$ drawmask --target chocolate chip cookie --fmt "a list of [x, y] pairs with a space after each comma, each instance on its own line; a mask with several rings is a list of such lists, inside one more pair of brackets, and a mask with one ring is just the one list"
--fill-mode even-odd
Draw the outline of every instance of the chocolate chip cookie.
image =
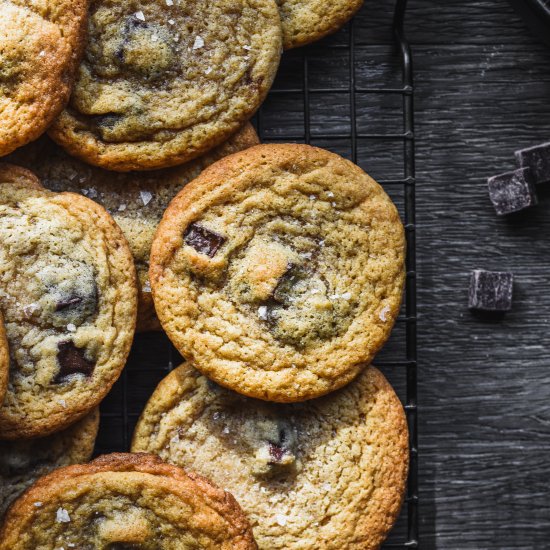
[[408, 468], [408, 444], [407, 425], [403, 409], [391, 386], [377, 369], [369, 367], [351, 384], [335, 393], [303, 403], [277, 404], [247, 398], [213, 383], [185, 363], [162, 380], [146, 407], [136, 428], [132, 450], [156, 453], [163, 459], [208, 477], [234, 494], [249, 517], [259, 549], [377, 550], [398, 515], [403, 499]]
[[58, 115], [68, 101], [74, 74], [84, 45], [87, 0], [44, 0], [40, 1], [18, 0], [0, 0], [0, 97], [0, 157], [38, 137]]
[[36, 175], [29, 170], [22, 167], [2, 162], [0, 162], [0, 182], [5, 183], [11, 183], [34, 188], [42, 188], [40, 181]]
[[71, 193], [56, 193], [9, 184], [0, 184], [0, 308], [3, 312], [10, 351], [10, 370], [8, 390], [0, 414], [0, 438], [7, 439], [44, 436], [67, 427], [96, 407], [118, 377], [124, 365], [133, 337], [137, 304], [135, 269], [129, 248], [119, 228], [103, 208], [87, 198]]
[[277, 69], [281, 50], [281, 29], [278, 11], [274, 0], [251, 0], [236, 2], [229, 0], [174, 1], [156, 0], [139, 0], [131, 3], [121, 0], [92, 0], [89, 21], [89, 41], [69, 105], [50, 129], [51, 136], [72, 154], [91, 164], [118, 171], [140, 170], [168, 167], [188, 161], [220, 144], [241, 127], [257, 109], [269, 90]]
[[64, 430], [43, 438], [18, 440], [14, 441], [0, 441], [0, 517], [4, 514], [10, 504], [40, 477], [52, 471], [57, 468], [88, 461], [92, 455], [99, 424], [99, 412], [97, 409], [81, 420]]
[[364, 0], [276, 0], [279, 6], [283, 31], [283, 48], [288, 49], [305, 45], [320, 39], [340, 29], [362, 6]]
[[404, 279], [404, 231], [397, 210], [382, 188], [357, 166], [333, 153], [305, 145], [260, 145], [218, 161], [185, 187], [170, 204], [159, 226], [152, 247], [150, 275], [156, 309], [165, 331], [183, 356], [191, 360], [199, 370], [222, 385], [252, 397], [283, 402], [299, 401], [325, 394], [348, 383], [369, 363], [388, 337], [399, 310]]
[[219, 550], [253, 550], [257, 548], [248, 521], [233, 497], [196, 474], [188, 474], [176, 466], [165, 464], [156, 457], [145, 454], [113, 454], [100, 457], [87, 465], [70, 466], [58, 470], [38, 481], [9, 509], [0, 533], [0, 550], [49, 550], [54, 548], [171, 550], [190, 549]]
[[9, 366], [9, 349], [2, 315], [0, 311], [0, 406], [2, 403], [7, 389]]
[[160, 325], [155, 312], [148, 273], [151, 244], [156, 229], [168, 204], [177, 193], [206, 167], [224, 156], [258, 144], [258, 137], [252, 126], [247, 123], [241, 130], [227, 141], [210, 152], [186, 164], [167, 169], [145, 172], [116, 173], [88, 165], [70, 156], [45, 136], [10, 155], [10, 159], [29, 168], [38, 174], [44, 186], [50, 190], [78, 192], [96, 201], [109, 211], [126, 236], [136, 263], [139, 287], [139, 300], [137, 331], [160, 330]]

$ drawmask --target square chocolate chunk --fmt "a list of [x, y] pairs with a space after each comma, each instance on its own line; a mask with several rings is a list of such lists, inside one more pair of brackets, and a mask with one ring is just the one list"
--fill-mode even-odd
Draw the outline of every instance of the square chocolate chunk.
[[513, 274], [509, 272], [493, 272], [481, 270], [475, 270], [471, 273], [469, 296], [469, 308], [475, 310], [498, 312], [510, 311], [512, 304], [513, 282]]
[[532, 180], [529, 168], [519, 168], [519, 169], [488, 178], [488, 187], [490, 199], [496, 211], [497, 215], [501, 216], [521, 211], [538, 203], [536, 192]]
[[515, 152], [516, 159], [520, 167], [530, 167], [534, 184], [550, 183], [550, 141], [536, 146], [520, 150]]

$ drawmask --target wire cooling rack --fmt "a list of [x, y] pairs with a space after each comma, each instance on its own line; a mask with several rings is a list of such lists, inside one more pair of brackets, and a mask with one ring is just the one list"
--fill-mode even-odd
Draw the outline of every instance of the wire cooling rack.
[[[266, 101], [254, 119], [262, 142], [305, 142], [331, 150], [356, 162], [381, 184], [397, 205], [405, 225], [407, 238], [407, 277], [404, 303], [390, 340], [379, 354], [375, 363], [386, 375], [403, 401], [407, 414], [410, 437], [410, 470], [406, 500], [399, 519], [383, 548], [390, 549], [418, 548], [417, 412], [415, 202], [415, 179], [412, 57], [403, 29], [407, 0], [397, 0], [387, 32], [365, 7], [344, 30], [319, 43], [285, 53], [275, 84]], [[147, 400], [160, 380], [183, 360], [163, 333], [146, 333], [137, 336], [125, 371], [101, 407], [102, 421], [95, 453], [128, 450], [135, 424]]]

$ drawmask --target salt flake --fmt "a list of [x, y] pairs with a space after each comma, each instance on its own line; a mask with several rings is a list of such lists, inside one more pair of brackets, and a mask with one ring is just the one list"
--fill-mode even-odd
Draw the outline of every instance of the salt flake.
[[388, 321], [387, 320], [387, 314], [388, 314], [390, 310], [390, 306], [387, 305], [380, 311], [379, 316], [380, 320], [384, 322]]
[[258, 309], [258, 314], [259, 318], [263, 320], [267, 320], [268, 316], [267, 315], [267, 307], [265, 306], [260, 306]]
[[127, 206], [126, 204], [121, 204], [118, 209], [119, 212], [122, 212], [126, 210]]
[[330, 198], [334, 197], [334, 193], [332, 191], [328, 191], [327, 194], [328, 197]]
[[211, 73], [213, 69], [211, 69], [213, 68], [209, 66], [205, 71], [206, 76], [207, 75]]
[[56, 521], [60, 523], [67, 523], [71, 521], [68, 511], [61, 507], [57, 509], [56, 514]]
[[134, 14], [136, 18], [142, 21], [145, 21], [145, 16], [143, 12], [141, 11], [139, 11]]
[[77, 329], [76, 325], [72, 323], [69, 323], [66, 328], [70, 332], [75, 332]]
[[142, 201], [145, 207], [151, 200], [152, 200], [153, 196], [149, 191], [142, 191], [144, 190], [140, 191], [140, 196]]
[[58, 402], [63, 408], [67, 408], [67, 404], [65, 400], [63, 399], [59, 399]]
[[173, 6], [174, 4], [173, 0], [166, 0], [166, 5], [169, 6]]
[[202, 48], [204, 45], [204, 41], [202, 37], [201, 36], [197, 36], [195, 39], [192, 49], [194, 50]]
[[286, 525], [288, 517], [282, 514], [277, 514], [276, 517], [276, 521], [278, 524], [279, 525], [283, 527]]
[[39, 501], [36, 502], [35, 501], [33, 505], [38, 508], [43, 506], [43, 503]]
[[347, 300], [351, 299], [352, 296], [350, 292], [346, 292], [341, 295], [341, 297], [342, 299]]
[[34, 312], [40, 309], [39, 305], [35, 303], [31, 303], [31, 304], [24, 306], [23, 309], [24, 314], [27, 318], [31, 317]]

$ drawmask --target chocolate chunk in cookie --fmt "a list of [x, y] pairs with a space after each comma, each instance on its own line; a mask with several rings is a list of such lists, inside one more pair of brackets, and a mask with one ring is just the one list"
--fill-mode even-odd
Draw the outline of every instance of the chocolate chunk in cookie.
[[186, 230], [184, 236], [184, 242], [194, 248], [198, 253], [205, 254], [211, 258], [213, 258], [220, 247], [222, 246], [226, 239], [221, 235], [202, 226], [192, 223]]
[[7, 337], [11, 352], [8, 390], [0, 411], [0, 439], [13, 439], [42, 437], [63, 429], [81, 418], [97, 406], [117, 379], [125, 363], [133, 337], [137, 305], [137, 293], [134, 266], [129, 248], [120, 230], [105, 210], [90, 199], [71, 193], [58, 193], [7, 183], [0, 185], [0, 257], [3, 275], [0, 281], [0, 310], [4, 312]]
[[58, 348], [57, 359], [59, 366], [59, 371], [55, 378], [55, 383], [64, 383], [74, 375], [82, 375], [89, 378], [93, 373], [95, 366], [95, 362], [86, 358], [86, 353], [85, 349], [77, 348], [72, 341], [58, 342]]
[[405, 492], [408, 464], [408, 442], [407, 423], [403, 408], [391, 386], [377, 369], [369, 366], [349, 385], [327, 396], [295, 404], [272, 404], [242, 396], [226, 389], [212, 392], [206, 379], [189, 362], [172, 371], [158, 386], [144, 410], [134, 432], [132, 450], [156, 453], [165, 460], [207, 476], [222, 484], [236, 496], [251, 520], [260, 550], [346, 549], [378, 550], [399, 513]]
[[86, 53], [80, 67], [69, 105], [49, 129], [50, 135], [71, 154], [91, 164], [118, 171], [145, 170], [174, 166], [196, 158], [225, 141], [249, 120], [266, 96], [276, 73], [281, 53], [281, 29], [278, 11], [274, 0], [251, 0], [244, 2], [178, 0], [171, 3], [155, 0], [138, 0], [130, 4], [122, 0], [92, 0], [90, 8]]
[[182, 190], [171, 202], [158, 228], [152, 248], [150, 275], [158, 314], [165, 331], [183, 356], [193, 359], [196, 368], [222, 385], [251, 397], [289, 403], [319, 396], [346, 384], [368, 364], [388, 338], [400, 306], [404, 281], [404, 231], [396, 208], [382, 188], [356, 165], [327, 151], [304, 145], [261, 145], [218, 161]]

